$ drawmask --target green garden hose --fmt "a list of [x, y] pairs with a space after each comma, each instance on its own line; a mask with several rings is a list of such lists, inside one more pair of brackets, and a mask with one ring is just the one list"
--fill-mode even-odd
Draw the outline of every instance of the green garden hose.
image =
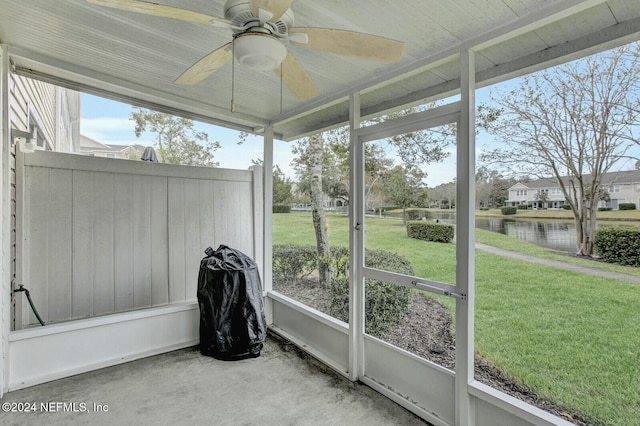
[[41, 318], [30, 296], [30, 293], [28, 289], [24, 288], [24, 286], [20, 284], [19, 288], [14, 290], [14, 292], [24, 292], [31, 307], [33, 312], [41, 325], [41, 326], [45, 326], [45, 324]]

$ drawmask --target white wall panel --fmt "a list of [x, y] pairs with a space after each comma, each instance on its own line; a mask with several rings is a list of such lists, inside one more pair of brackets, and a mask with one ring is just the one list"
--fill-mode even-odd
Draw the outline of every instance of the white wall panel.
[[183, 226], [185, 219], [185, 212], [184, 207], [185, 203], [184, 180], [169, 178], [168, 183], [168, 193], [172, 195], [168, 197], [168, 237], [171, 242], [168, 247], [169, 259], [169, 299], [170, 303], [186, 299], [186, 266], [184, 261], [185, 253], [186, 239]]
[[167, 179], [164, 177], [152, 177], [150, 183], [150, 191], [151, 195], [150, 206], [151, 252], [151, 304], [154, 306], [165, 304], [169, 302], [168, 248], [168, 229], [167, 190]]
[[[48, 223], [47, 238], [48, 267], [47, 271], [48, 283], [50, 287], [48, 301], [48, 321], [58, 321], [71, 318], [72, 314], [72, 255], [71, 250], [60, 250], [59, 247], [69, 247], [72, 239], [72, 198], [71, 194], [72, 174], [71, 170], [49, 169], [49, 193], [48, 204], [45, 211], [59, 219], [54, 224]], [[36, 254], [38, 249], [34, 247]]]
[[94, 213], [93, 228], [93, 314], [97, 315], [114, 312], [114, 237], [114, 179], [113, 174], [96, 172], [91, 176], [94, 184], [93, 193], [93, 209]]
[[[195, 300], [200, 260], [204, 257], [204, 249], [210, 245], [214, 248], [223, 243], [252, 255], [256, 237], [254, 230], [254, 197], [262, 194], [253, 185], [254, 172], [248, 171], [200, 168], [96, 158], [38, 151], [24, 156], [23, 193], [18, 199], [24, 198], [23, 253], [22, 281], [29, 288], [44, 321], [48, 323]], [[38, 324], [25, 299], [21, 305], [23, 318], [19, 319], [17, 329]]]
[[114, 185], [117, 189], [114, 194], [114, 245], [119, 248], [114, 251], [114, 295], [115, 311], [125, 311], [133, 308], [134, 270], [133, 221], [133, 183], [134, 175], [114, 174]]
[[[93, 224], [94, 220], [93, 197], [93, 173], [85, 171], [74, 171], [73, 176], [73, 187], [72, 191], [73, 201], [73, 228], [72, 247], [73, 265], [72, 288], [72, 318], [78, 318], [93, 315], [93, 293], [94, 257]], [[47, 220], [54, 224], [58, 219], [48, 214]], [[26, 228], [34, 224], [25, 222]], [[65, 250], [61, 246], [59, 250]], [[31, 265], [33, 271], [35, 265]], [[40, 299], [40, 295], [35, 295]]]
[[139, 308], [151, 306], [151, 271], [152, 267], [151, 260], [151, 232], [150, 219], [151, 211], [150, 176], [135, 176], [133, 182], [133, 214], [134, 262], [134, 308]]

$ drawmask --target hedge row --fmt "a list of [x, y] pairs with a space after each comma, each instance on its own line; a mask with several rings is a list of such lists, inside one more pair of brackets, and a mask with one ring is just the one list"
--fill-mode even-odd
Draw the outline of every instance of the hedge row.
[[[410, 309], [413, 295], [411, 289], [375, 280], [365, 279], [365, 332], [380, 338], [389, 328], [407, 315]], [[306, 276], [317, 270], [317, 255], [316, 248], [312, 246], [277, 245], [273, 246], [273, 279], [288, 282], [297, 280]], [[334, 272], [329, 290], [330, 300], [327, 313], [343, 321], [348, 322], [349, 284], [349, 256], [348, 249], [339, 247], [331, 249], [331, 256]], [[378, 269], [410, 275], [414, 274], [413, 268], [407, 259], [394, 253], [380, 250], [365, 250], [365, 266]]]
[[619, 203], [618, 207], [620, 211], [621, 210], [636, 210], [636, 204], [634, 203]]
[[272, 212], [275, 213], [290, 213], [291, 211], [291, 206], [289, 205], [273, 205]]
[[517, 207], [513, 206], [509, 206], [505, 207], [502, 207], [501, 210], [502, 215], [513, 215], [517, 213]]
[[612, 263], [618, 263], [623, 265], [640, 266], [640, 229], [636, 228], [613, 227], [602, 229], [596, 232], [594, 239], [594, 246], [597, 254], [606, 261]]
[[423, 221], [411, 221], [407, 223], [407, 233], [408, 237], [428, 241], [448, 243], [452, 241], [454, 236], [454, 227], [449, 224], [445, 224]]

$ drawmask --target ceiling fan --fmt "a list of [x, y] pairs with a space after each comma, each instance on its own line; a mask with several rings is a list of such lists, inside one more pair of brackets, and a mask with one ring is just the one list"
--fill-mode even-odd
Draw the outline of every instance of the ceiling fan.
[[294, 27], [294, 15], [290, 8], [294, 0], [227, 0], [224, 6], [224, 18], [221, 18], [179, 8], [138, 0], [85, 0], [89, 3], [111, 8], [228, 29], [232, 31], [232, 41], [221, 46], [206, 55], [185, 71], [174, 82], [183, 85], [195, 85], [217, 71], [234, 58], [238, 63], [259, 71], [274, 71], [287, 89], [295, 95], [298, 100], [304, 101], [318, 96], [318, 90], [304, 68], [286, 48], [289, 43], [308, 48], [340, 55], [390, 63], [398, 62], [402, 56], [405, 43], [379, 36], [343, 30], [326, 28]]

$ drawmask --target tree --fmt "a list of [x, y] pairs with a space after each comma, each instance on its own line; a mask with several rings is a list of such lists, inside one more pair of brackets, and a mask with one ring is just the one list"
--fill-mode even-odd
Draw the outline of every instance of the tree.
[[403, 212], [403, 223], [406, 224], [406, 208], [412, 206], [423, 206], [427, 199], [427, 191], [423, 183], [425, 174], [416, 168], [408, 168], [398, 165], [393, 168], [384, 174], [382, 181], [382, 189], [387, 200], [402, 208]]
[[491, 207], [495, 208], [503, 206], [508, 198], [508, 189], [515, 184], [515, 179], [511, 178], [507, 179], [502, 176], [498, 170], [491, 169], [486, 166], [480, 166], [476, 172], [476, 203], [481, 207]]
[[292, 187], [293, 185], [290, 178], [286, 177], [279, 167], [276, 165], [274, 165], [273, 176], [273, 204], [289, 204], [292, 199]]
[[500, 176], [492, 180], [491, 184], [491, 188], [489, 196], [489, 207], [497, 208], [505, 205], [506, 201], [508, 198], [508, 189], [516, 183], [515, 179], [511, 178], [507, 179]]
[[456, 197], [457, 186], [454, 180], [453, 182], [445, 183], [439, 185], [429, 191], [429, 196], [431, 203], [436, 205], [440, 208], [444, 209], [448, 209], [455, 205]]
[[298, 156], [294, 162], [294, 166], [307, 185], [310, 193], [312, 213], [312, 219], [316, 238], [316, 242], [318, 257], [319, 279], [321, 284], [328, 287], [330, 284], [333, 271], [324, 206], [323, 175], [323, 170], [325, 167], [325, 145], [322, 133], [319, 133], [301, 140], [294, 146], [293, 151]]
[[597, 206], [602, 187], [602, 178], [618, 161], [629, 158], [633, 148], [638, 146], [637, 126], [640, 120], [640, 63], [639, 44], [635, 43], [524, 77], [519, 86], [510, 92], [492, 97], [500, 109], [499, 118], [489, 130], [503, 142], [502, 147], [483, 153], [482, 160], [501, 164], [514, 173], [527, 174], [543, 178], [552, 176], [560, 186], [573, 213], [577, 236], [577, 254], [592, 255]]
[[215, 166], [219, 165], [214, 161], [214, 152], [221, 147], [219, 142], [209, 142], [208, 133], [195, 130], [193, 120], [136, 107], [129, 118], [135, 122], [135, 134], [137, 138], [146, 131], [157, 134], [154, 143], [160, 162], [166, 163], [199, 166]]

